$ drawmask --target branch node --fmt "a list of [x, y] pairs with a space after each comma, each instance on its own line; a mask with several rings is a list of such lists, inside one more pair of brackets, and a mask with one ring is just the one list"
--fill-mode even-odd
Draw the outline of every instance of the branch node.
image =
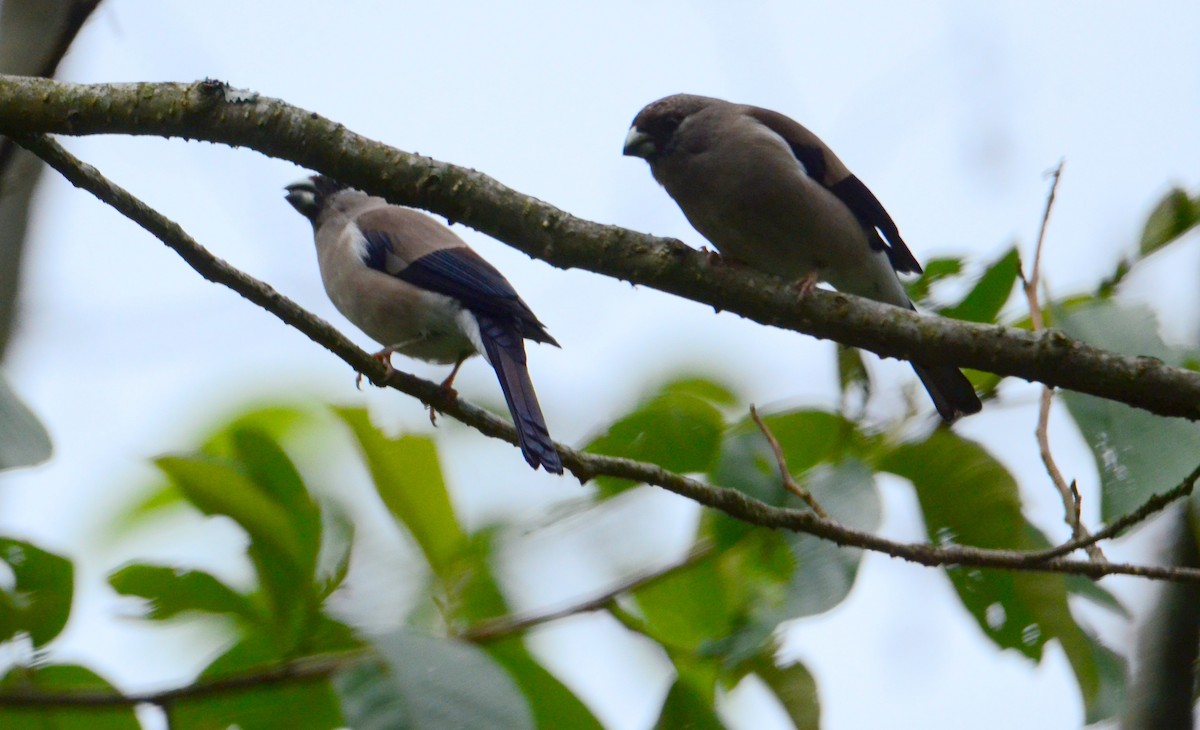
[[753, 403], [750, 407], [750, 416], [768, 442], [774, 454], [775, 458], [784, 487], [805, 502], [812, 511], [824, 521], [833, 521], [828, 514], [806, 488], [794, 480], [790, 473], [781, 445], [759, 415]]

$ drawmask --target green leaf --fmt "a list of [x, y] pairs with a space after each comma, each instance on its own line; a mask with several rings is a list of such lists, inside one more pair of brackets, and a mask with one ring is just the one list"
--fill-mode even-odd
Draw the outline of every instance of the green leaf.
[[728, 634], [735, 618], [735, 609], [725, 588], [725, 582], [718, 564], [718, 556], [714, 554], [677, 569], [637, 589], [633, 594], [652, 638], [673, 647], [696, 651], [705, 643], [719, 640]]
[[322, 600], [328, 597], [343, 584], [349, 572], [354, 543], [355, 527], [349, 516], [341, 508], [331, 503], [325, 503], [322, 509], [322, 541], [317, 560], [316, 577], [321, 586], [319, 596]]
[[[1098, 606], [1105, 608], [1124, 619], [1132, 621], [1134, 616], [1114, 595], [1091, 578], [1081, 575], [1064, 575], [1064, 580], [1069, 594], [1083, 598]], [[1048, 541], [1045, 546], [1049, 547]], [[1042, 533], [1037, 533], [1040, 537]]]
[[[168, 708], [171, 730], [207, 730], [235, 727], [245, 730], [276, 730], [283, 727], [293, 730], [330, 730], [347, 726], [331, 679], [322, 675], [272, 683], [250, 683], [245, 689], [234, 689], [175, 700]], [[212, 662], [200, 675], [202, 681], [253, 676], [269, 669], [276, 669], [284, 658], [268, 638], [259, 634], [249, 636]], [[336, 630], [328, 629], [316, 635], [336, 638], [313, 642], [312, 651], [342, 651], [356, 647], [343, 626]]]
[[920, 303], [927, 299], [932, 285], [941, 280], [961, 273], [964, 261], [960, 258], [938, 258], [927, 262], [922, 275], [906, 285], [909, 297], [912, 301]]
[[706, 698], [705, 693], [685, 678], [679, 677], [671, 687], [666, 697], [658, 719], [654, 726], [654, 730], [724, 730], [724, 726], [718, 716], [712, 701]]
[[207, 457], [161, 457], [155, 462], [174, 482], [193, 505], [206, 514], [228, 516], [247, 532], [253, 542], [274, 554], [285, 557], [298, 570], [305, 562], [305, 551], [284, 508], [245, 475], [231, 466]]
[[261, 493], [269, 497], [280, 506], [291, 523], [291, 530], [299, 542], [301, 560], [298, 566], [306, 582], [311, 582], [315, 576], [316, 565], [321, 543], [321, 515], [320, 508], [309, 493], [298, 471], [279, 445], [265, 432], [252, 428], [239, 428], [231, 431], [230, 436], [237, 461]]
[[974, 322], [993, 323], [1004, 305], [1008, 300], [1020, 273], [1020, 257], [1015, 245], [986, 270], [974, 287], [957, 305], [941, 309], [939, 314], [950, 318]]
[[1176, 240], [1200, 222], [1200, 201], [1192, 200], [1183, 189], [1176, 187], [1167, 193], [1156, 206], [1147, 219], [1139, 245], [1139, 256], [1144, 257]]
[[150, 606], [146, 617], [152, 620], [166, 620], [188, 611], [230, 615], [254, 624], [262, 620], [248, 600], [210, 574], [199, 570], [182, 570], [170, 567], [141, 564], [133, 564], [124, 567], [109, 576], [109, 583], [119, 594], [144, 598]]
[[[8, 730], [141, 730], [133, 706], [92, 707], [84, 708], [66, 706], [20, 707], [0, 704], [0, 726]], [[12, 667], [0, 680], [0, 695], [7, 693], [61, 693], [77, 692], [117, 694], [117, 689], [90, 669], [76, 665], [48, 665], [36, 667]]]
[[1123, 657], [1104, 646], [1096, 638], [1088, 636], [1088, 641], [1092, 662], [1095, 666], [1099, 685], [1090, 698], [1086, 698], [1085, 715], [1085, 722], [1090, 725], [1116, 717], [1128, 707], [1127, 703], [1126, 680], [1128, 672], [1127, 663]]
[[204, 438], [200, 451], [211, 456], [222, 458], [233, 458], [237, 452], [235, 438], [237, 434], [248, 431], [256, 432], [277, 443], [296, 432], [301, 427], [310, 425], [316, 420], [313, 413], [296, 405], [282, 404], [271, 404], [251, 408], [221, 423]]
[[447, 577], [453, 562], [465, 546], [466, 536], [457, 519], [438, 464], [436, 448], [431, 439], [419, 436], [402, 436], [394, 439], [388, 438], [372, 425], [365, 409], [338, 408], [334, 410], [352, 430], [365, 457], [378, 494], [392, 515], [405, 525], [422, 550], [433, 572], [443, 579]]
[[277, 638], [285, 643], [296, 638], [303, 618], [318, 600], [319, 588], [313, 585], [310, 551], [302, 542], [289, 515], [276, 498], [233, 466], [206, 456], [160, 458], [156, 462], [198, 509], [207, 514], [224, 515], [234, 520], [251, 537], [247, 552], [254, 565], [257, 576], [269, 602]]
[[786, 711], [796, 730], [820, 730], [820, 708], [816, 682], [812, 675], [802, 663], [796, 662], [780, 668], [775, 663], [772, 651], [761, 655], [753, 665], [754, 673], [758, 675], [777, 698]]
[[[1095, 397], [1067, 391], [1062, 398], [1093, 453], [1101, 478], [1102, 496], [1101, 505], [1103, 520], [1109, 522], [1137, 508], [1154, 494], [1174, 487], [1196, 467], [1200, 450], [1200, 425], [1181, 419], [1163, 418], [1132, 407]], [[1194, 353], [1170, 348], [1159, 338], [1157, 318], [1148, 307], [1124, 305], [1110, 300], [1075, 307], [1061, 312], [1059, 326], [1071, 336], [1102, 348], [1126, 354], [1153, 357], [1172, 365], [1179, 365]]]
[[45, 461], [52, 455], [52, 446], [49, 435], [38, 419], [21, 400], [9, 385], [6, 378], [0, 372], [0, 471], [13, 468], [31, 466]]
[[854, 390], [861, 390], [864, 403], [870, 396], [870, 381], [869, 374], [864, 361], [862, 351], [857, 348], [847, 346], [837, 343], [837, 361], [840, 390], [844, 398]]
[[[763, 417], [763, 421], [780, 444], [790, 473], [796, 478], [820, 462], [839, 460], [843, 454], [853, 453], [859, 445], [853, 423], [839, 415], [817, 410], [797, 410]], [[773, 451], [756, 424], [747, 418], [729, 430], [721, 446], [719, 458], [709, 474], [714, 483], [735, 488], [772, 505], [782, 505], [790, 495], [783, 485]]]
[[35, 647], [43, 646], [59, 635], [68, 620], [73, 596], [73, 564], [68, 559], [41, 549], [28, 542], [7, 538], [0, 538], [0, 559], [8, 565], [14, 577], [14, 588], [7, 592], [4, 621], [7, 632], [2, 638], [7, 639], [17, 632], [26, 631]]
[[[781, 536], [790, 569], [782, 573], [776, 569], [760, 573], [748, 571], [743, 567], [727, 573], [730, 592], [738, 582], [756, 593], [744, 595], [740, 608], [744, 611], [738, 629], [713, 648], [723, 658], [726, 666], [735, 666], [771, 650], [773, 636], [781, 622], [830, 611], [844, 600], [853, 586], [862, 557], [860, 550], [841, 547], [815, 536], [784, 531]], [[851, 459], [836, 465], [822, 464], [809, 471], [802, 483], [832, 517], [843, 524], [868, 532], [877, 529], [881, 514], [881, 505], [872, 473], [861, 461]], [[784, 565], [778, 556], [767, 558], [778, 565]]]
[[[484, 647], [489, 655], [508, 672], [527, 700], [538, 728], [563, 727], [600, 730], [601, 726], [584, 704], [534, 659], [519, 636], [511, 636], [487, 641]], [[453, 625], [463, 623], [470, 625], [488, 618], [507, 615], [509, 609], [496, 581], [490, 563], [494, 530], [483, 530], [471, 536], [467, 547], [455, 562], [453, 576], [446, 583], [454, 589], [446, 599], [438, 602], [442, 613], [442, 621]]]
[[[590, 453], [627, 458], [655, 464], [677, 473], [689, 473], [707, 470], [715, 458], [726, 422], [719, 406], [731, 403], [734, 397], [718, 385], [704, 381], [687, 380], [668, 384], [655, 396], [610, 426], [604, 435], [594, 439], [584, 449]], [[634, 485], [630, 481], [608, 477], [597, 477], [600, 499], [608, 498]]]
[[372, 641], [387, 669], [364, 665], [338, 679], [338, 688], [343, 698], [349, 726], [357, 728], [403, 728], [407, 730], [442, 730], [448, 728], [498, 728], [517, 730], [535, 727], [528, 703], [510, 677], [483, 651], [469, 644], [401, 631]]
[[[1008, 471], [978, 444], [962, 438], [947, 429], [938, 429], [924, 442], [899, 445], [881, 460], [880, 468], [910, 479], [916, 490], [931, 540], [939, 544], [957, 544], [1004, 550], [1035, 550], [1046, 541], [1022, 516], [1016, 482]], [[1015, 649], [1031, 659], [1040, 660], [1045, 642], [1057, 638], [1072, 665], [1086, 705], [1092, 708], [1102, 695], [1103, 681], [1092, 641], [1078, 626], [1068, 608], [1066, 582], [1058, 575], [988, 569], [953, 569], [946, 570], [961, 600], [986, 635], [1000, 647]]]
[[[263, 434], [277, 442], [290, 435], [300, 426], [312, 423], [314, 419], [311, 414], [295, 406], [283, 405], [270, 405], [251, 409], [222, 424], [206, 436], [200, 449], [202, 453], [221, 459], [232, 459], [235, 454], [233, 434], [241, 431], [252, 430]], [[168, 481], [148, 486], [138, 501], [124, 511], [109, 527], [113, 535], [122, 535], [151, 519], [171, 509], [178, 508], [187, 504], [185, 496]]]
[[490, 643], [486, 648], [488, 652], [508, 673], [515, 682], [528, 702], [534, 717], [536, 727], [546, 729], [562, 727], [574, 730], [602, 730], [603, 726], [582, 701], [555, 677], [533, 658], [519, 638], [511, 637]]
[[[832, 609], [844, 600], [853, 586], [862, 557], [860, 550], [841, 547], [829, 541], [802, 533], [788, 532], [785, 537], [797, 567], [790, 582], [781, 620], [819, 614]], [[822, 465], [813, 470], [804, 481], [804, 486], [833, 518], [843, 524], [865, 532], [872, 532], [878, 528], [882, 510], [873, 472], [859, 460], [851, 459], [836, 465]]]

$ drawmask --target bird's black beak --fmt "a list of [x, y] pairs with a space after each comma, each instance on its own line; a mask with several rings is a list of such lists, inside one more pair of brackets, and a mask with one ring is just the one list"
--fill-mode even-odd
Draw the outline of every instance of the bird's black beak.
[[285, 187], [286, 192], [285, 200], [300, 213], [312, 221], [318, 212], [317, 193], [311, 180], [302, 180]]
[[630, 129], [625, 140], [623, 151], [623, 155], [638, 157], [645, 159], [650, 157], [657, 151], [654, 142], [650, 136], [633, 126]]

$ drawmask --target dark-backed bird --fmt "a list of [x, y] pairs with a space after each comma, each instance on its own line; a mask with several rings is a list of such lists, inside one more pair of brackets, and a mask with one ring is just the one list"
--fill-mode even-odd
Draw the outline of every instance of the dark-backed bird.
[[[637, 114], [625, 140], [624, 154], [646, 159], [655, 178], [680, 207], [691, 224], [718, 250], [723, 258], [800, 283], [805, 293], [820, 279], [843, 291], [907, 309], [915, 309], [897, 275], [922, 270], [900, 235], [897, 226], [877, 198], [813, 132], [783, 114], [766, 109], [702, 96], [678, 94], [651, 103]], [[978, 412], [982, 406], [969, 380], [955, 366], [912, 363], [940, 415], [947, 421]]]
[[356, 190], [323, 175], [315, 175], [288, 186], [286, 200], [312, 223], [321, 276], [326, 292], [338, 310], [366, 334], [384, 346], [375, 356], [388, 364], [392, 352], [436, 363], [455, 364], [443, 387], [448, 391], [462, 361], [477, 352], [494, 368], [513, 420], [523, 456], [532, 467], [561, 475], [563, 466], [551, 439], [528, 372], [524, 340], [558, 345], [503, 275], [447, 227], [427, 215]]

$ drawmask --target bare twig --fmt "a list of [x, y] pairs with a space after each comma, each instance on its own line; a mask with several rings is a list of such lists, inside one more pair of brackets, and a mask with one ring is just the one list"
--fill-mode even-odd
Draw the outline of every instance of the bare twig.
[[333, 654], [305, 657], [243, 675], [199, 681], [191, 685], [165, 690], [137, 693], [123, 693], [108, 691], [74, 691], [50, 692], [39, 690], [24, 691], [5, 688], [0, 694], [0, 707], [57, 707], [76, 706], [99, 707], [131, 706], [145, 704], [156, 705], [164, 708], [181, 700], [213, 696], [239, 690], [258, 688], [327, 677], [340, 670], [375, 658], [374, 653], [364, 649]]
[[1079, 549], [1084, 549], [1101, 541], [1115, 537], [1127, 529], [1139, 523], [1173, 503], [1190, 495], [1200, 477], [1200, 467], [1197, 467], [1175, 487], [1166, 492], [1153, 495], [1137, 509], [1119, 518], [1104, 528], [1083, 538], [1077, 538], [1053, 548], [1029, 554], [1030, 559], [1048, 559], [1066, 555]]
[[783, 485], [792, 493], [806, 503], [818, 517], [824, 520], [832, 520], [813, 495], [804, 486], [796, 482], [790, 473], [781, 445], [759, 415], [753, 403], [750, 407], [750, 416], [768, 442], [774, 454]]
[[419, 207], [472, 227], [560, 268], [576, 267], [655, 288], [757, 321], [902, 359], [918, 358], [929, 365], [953, 364], [1076, 390], [1164, 415], [1200, 420], [1200, 374], [1149, 358], [1130, 357], [1094, 348], [1054, 330], [1038, 332], [922, 316], [897, 307], [820, 289], [800, 299], [785, 280], [744, 267], [724, 266], [680, 242], [579, 219], [553, 206], [520, 193], [479, 172], [398, 150], [366, 138], [322, 116], [252, 92], [234, 90], [219, 82], [78, 85], [47, 80], [0, 76], [0, 133], [125, 134], [184, 137], [250, 148], [321, 171], [397, 203]]
[[[651, 464], [628, 459], [591, 454], [556, 444], [565, 467], [583, 483], [601, 474], [657, 486], [751, 524], [811, 534], [841, 545], [871, 550], [927, 566], [969, 566], [1082, 575], [1093, 579], [1116, 574], [1179, 582], [1200, 583], [1200, 569], [1179, 568], [1073, 560], [1060, 557], [1046, 559], [1039, 553], [989, 549], [964, 546], [897, 542], [822, 519], [812, 512], [771, 506], [736, 489], [709, 485]], [[99, 174], [93, 167], [81, 163], [51, 139], [40, 137], [19, 137], [17, 142], [39, 156], [75, 185], [84, 188], [150, 232], [175, 251], [202, 276], [237, 292], [320, 344], [376, 384], [396, 388], [487, 435], [516, 445], [516, 435], [512, 425], [461, 399], [447, 399], [439, 385], [396, 370], [389, 371], [329, 325], [266, 285], [213, 256], [178, 226]]]
[[[1070, 528], [1073, 540], [1086, 540], [1088, 533], [1081, 520], [1081, 498], [1074, 480], [1068, 483], [1055, 461], [1049, 442], [1048, 425], [1053, 396], [1053, 388], [1043, 384], [1040, 396], [1038, 418], [1035, 433], [1040, 455], [1048, 475], [1059, 493], [1064, 507], [1064, 520]], [[1048, 224], [1053, 207], [1064, 164], [1062, 160], [1049, 174], [1052, 180], [1041, 222], [1029, 274], [1020, 271], [1024, 293], [1028, 302], [1033, 331], [1044, 330], [1044, 322], [1038, 295], [1038, 287], [1040, 280], [1040, 265]], [[1087, 551], [1092, 560], [1104, 560], [1104, 555], [1094, 542], [1087, 544]]]
[[683, 559], [667, 567], [641, 573], [630, 578], [596, 596], [585, 601], [561, 608], [515, 616], [506, 616], [480, 622], [460, 633], [459, 638], [474, 642], [487, 642], [522, 632], [530, 628], [559, 619], [609, 608], [618, 597], [648, 585], [696, 563], [712, 554], [715, 548], [710, 541], [701, 541], [696, 544]]

